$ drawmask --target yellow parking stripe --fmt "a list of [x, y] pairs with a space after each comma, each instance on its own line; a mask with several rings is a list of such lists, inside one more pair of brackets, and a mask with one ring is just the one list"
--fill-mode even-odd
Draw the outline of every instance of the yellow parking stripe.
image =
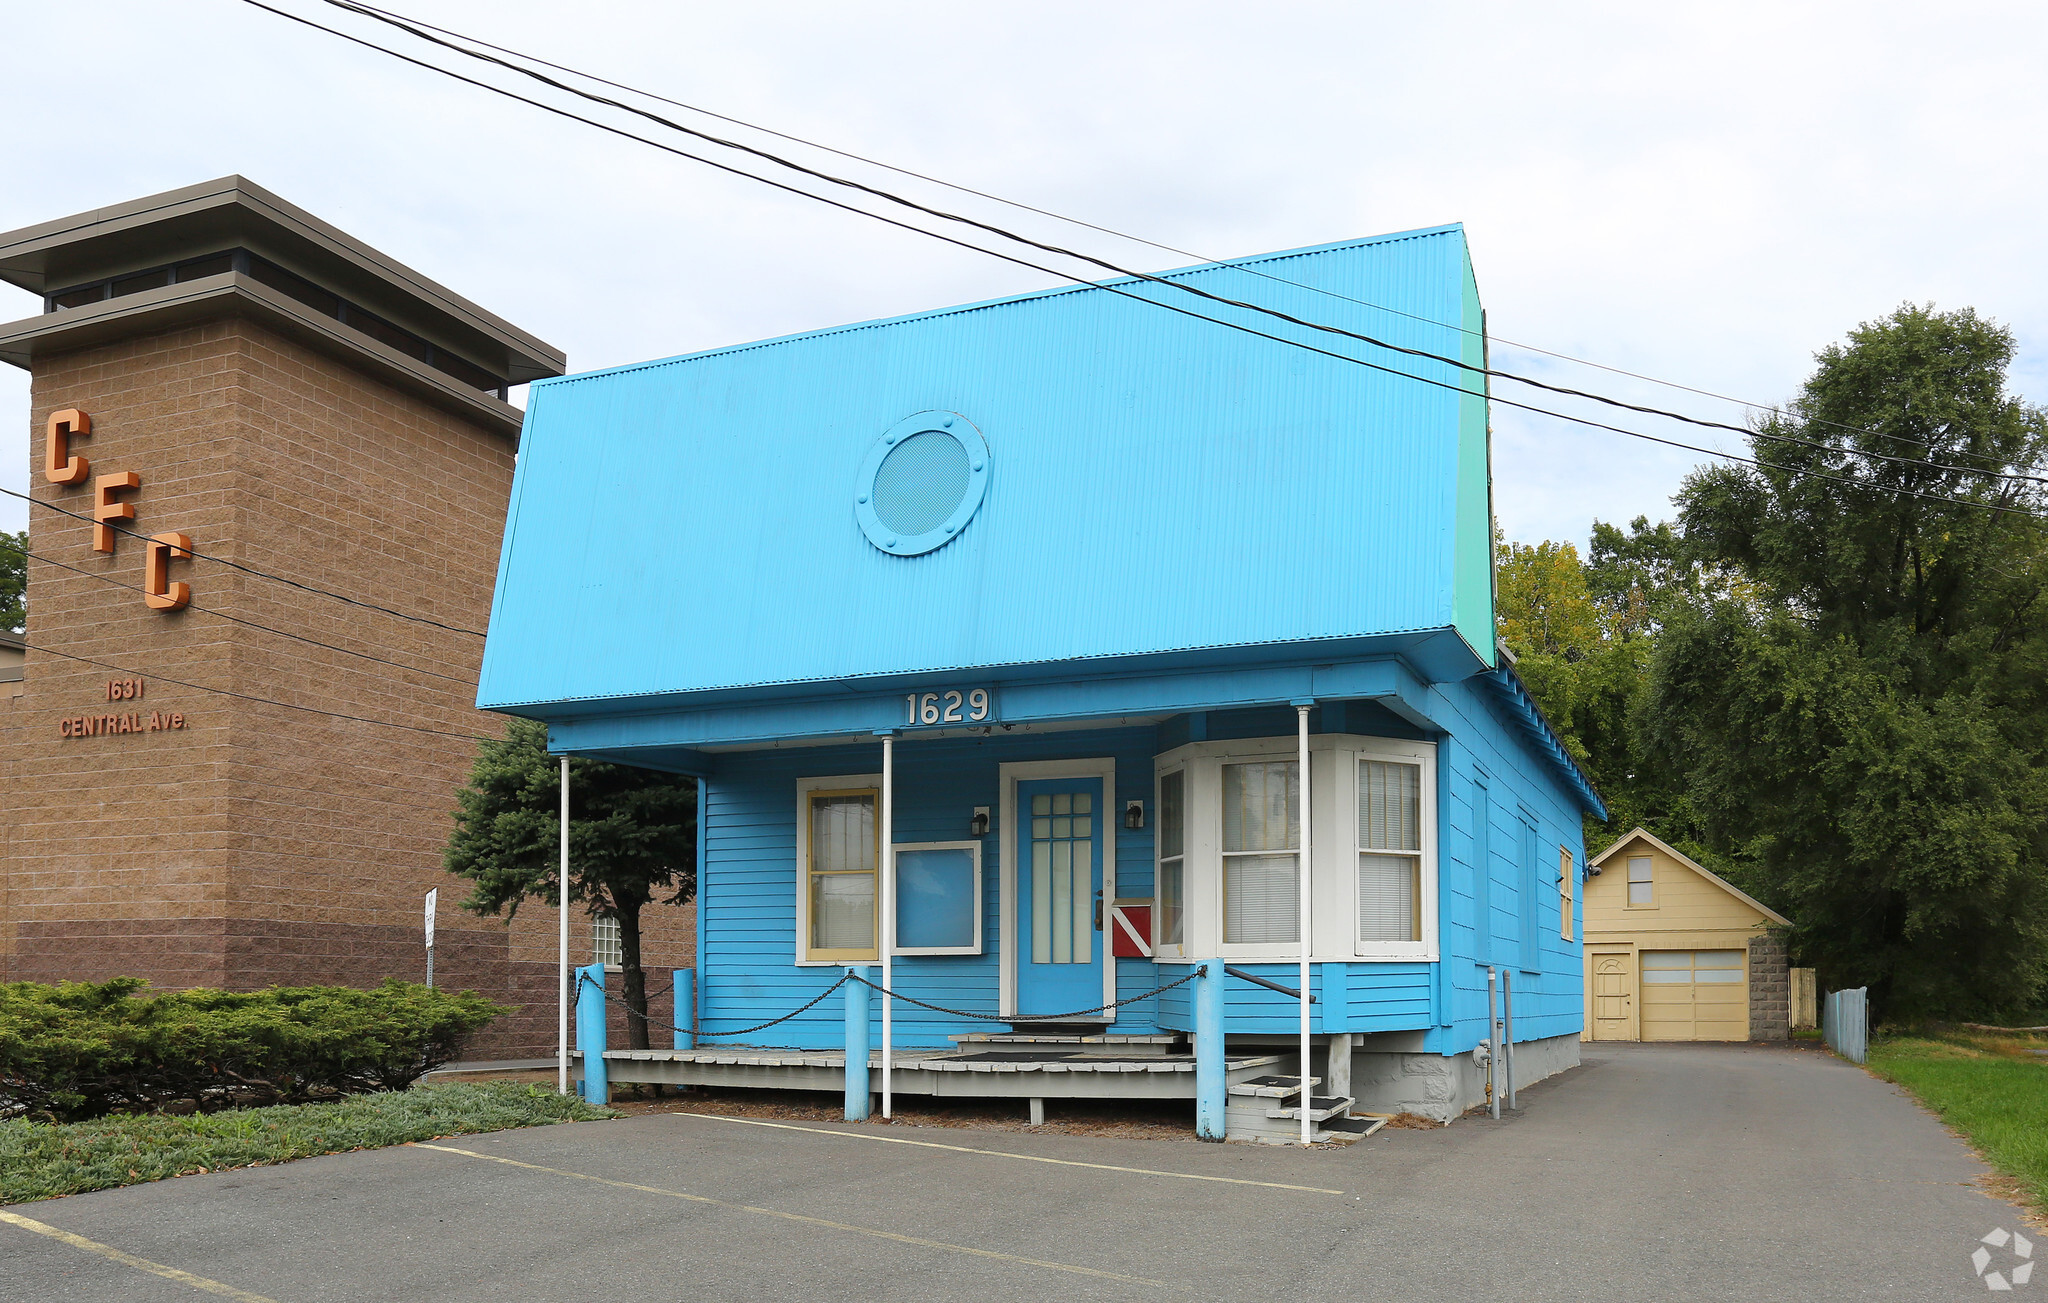
[[734, 1203], [705, 1196], [595, 1176], [441, 1145], [418, 1143], [411, 1147], [449, 1153], [642, 1193], [676, 1198], [707, 1205], [917, 1246], [1058, 1271], [1160, 1288], [1180, 1288], [1160, 1281], [1071, 1264], [1032, 1258], [985, 1249], [943, 1242], [761, 1207]]
[[14, 1213], [0, 1210], [0, 1221], [58, 1240], [71, 1246], [154, 1275], [186, 1285], [198, 1290], [235, 1300], [239, 1303], [276, 1303], [272, 1299], [184, 1271], [132, 1255], [107, 1245]]
[[1339, 1195], [1346, 1193], [1342, 1190], [1210, 1175], [1137, 1168], [991, 1150], [827, 1128], [802, 1126], [722, 1115], [678, 1111], [661, 1116], [684, 1116], [857, 1139], [910, 1145], [963, 1153], [1135, 1174], [1254, 1186], [1265, 1188]]

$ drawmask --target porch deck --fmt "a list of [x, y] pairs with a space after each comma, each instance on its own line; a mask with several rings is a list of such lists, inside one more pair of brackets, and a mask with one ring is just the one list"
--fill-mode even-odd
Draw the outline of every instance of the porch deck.
[[[1194, 1055], [1144, 1050], [1103, 1053], [980, 1043], [954, 1050], [904, 1050], [895, 1052], [892, 1091], [910, 1095], [1011, 1098], [1195, 1099], [1196, 1067]], [[625, 1084], [701, 1085], [840, 1092], [845, 1090], [845, 1053], [837, 1050], [800, 1050], [742, 1046], [721, 1046], [687, 1050], [606, 1050], [603, 1055], [611, 1082]], [[1275, 1070], [1283, 1056], [1239, 1054], [1225, 1059], [1226, 1082], [1233, 1085]], [[881, 1054], [869, 1054], [870, 1082], [879, 1091]], [[576, 1054], [574, 1071], [581, 1080], [581, 1054]]]

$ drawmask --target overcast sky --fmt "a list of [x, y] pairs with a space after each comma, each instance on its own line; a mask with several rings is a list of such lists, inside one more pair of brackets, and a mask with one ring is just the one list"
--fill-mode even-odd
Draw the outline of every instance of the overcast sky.
[[[2038, 4], [1644, 5], [782, 4], [382, 0], [404, 12], [701, 106], [1210, 256], [1241, 255], [1460, 220], [1466, 224], [1500, 366], [1739, 423], [1743, 408], [1526, 353], [1514, 341], [1759, 403], [1783, 400], [1820, 347], [1905, 300], [1973, 306], [2017, 331], [2019, 392], [2048, 400], [2048, 78], [2048, 8]], [[1048, 278], [730, 178], [344, 44], [234, 0], [10, 2], [1, 17], [19, 68], [0, 84], [0, 111], [11, 125], [0, 187], [1, 230], [238, 171], [563, 348], [579, 370], [1040, 288]], [[1496, 509], [1510, 538], [1585, 538], [1592, 520], [1661, 515], [1696, 455], [1496, 409]], [[25, 489], [29, 462], [26, 376], [0, 367], [0, 485]], [[982, 205], [974, 211], [1150, 269], [1187, 260]], [[377, 30], [313, 0], [270, 2], [365, 34]], [[40, 301], [0, 286], [0, 320], [39, 312]], [[1634, 418], [1628, 424], [1700, 443], [1703, 434]], [[0, 527], [21, 527], [23, 504], [2, 499]]]

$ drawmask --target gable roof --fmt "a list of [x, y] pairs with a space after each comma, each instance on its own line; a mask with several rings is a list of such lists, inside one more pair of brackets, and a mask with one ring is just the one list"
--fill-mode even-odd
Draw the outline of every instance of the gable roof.
[[1606, 850], [1589, 861], [1589, 866], [1602, 867], [1605, 861], [1633, 841], [1640, 839], [1645, 841], [1737, 899], [1757, 910], [1776, 923], [1790, 926], [1791, 920], [1754, 898], [1649, 832], [1644, 827], [1639, 826], [1617, 840]]

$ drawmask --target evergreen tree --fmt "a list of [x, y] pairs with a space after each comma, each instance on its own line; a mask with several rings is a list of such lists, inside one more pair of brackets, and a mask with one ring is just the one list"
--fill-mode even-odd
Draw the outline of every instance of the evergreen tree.
[[[594, 917], [618, 920], [625, 1003], [630, 1047], [649, 1048], [646, 987], [641, 957], [641, 916], [649, 904], [683, 905], [696, 897], [697, 786], [694, 779], [595, 760], [572, 758], [570, 765], [570, 899]], [[484, 742], [454, 816], [457, 825], [443, 858], [447, 870], [475, 884], [462, 907], [478, 914], [513, 916], [526, 898], [553, 905], [559, 898], [559, 760], [547, 754], [545, 725], [514, 718], [503, 740]]]
[[0, 630], [19, 632], [25, 630], [26, 572], [28, 540], [26, 530], [15, 534], [0, 530]]

